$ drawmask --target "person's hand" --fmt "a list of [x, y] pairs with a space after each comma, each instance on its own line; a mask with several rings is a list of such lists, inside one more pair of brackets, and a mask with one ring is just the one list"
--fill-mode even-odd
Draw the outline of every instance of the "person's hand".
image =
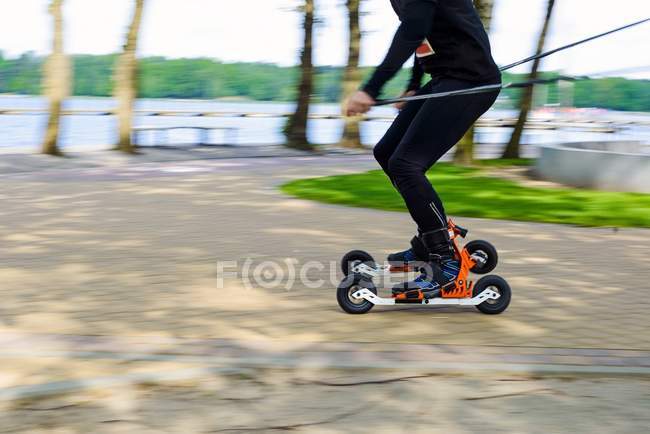
[[367, 113], [376, 102], [370, 95], [363, 91], [357, 91], [345, 102], [343, 111], [345, 116], [354, 116], [362, 114]]
[[[415, 96], [416, 92], [415, 90], [410, 90], [412, 91], [407, 91], [403, 93], [400, 97], [400, 98], [405, 97]], [[397, 109], [401, 111], [404, 108], [407, 103], [405, 102], [399, 102], [393, 105]]]

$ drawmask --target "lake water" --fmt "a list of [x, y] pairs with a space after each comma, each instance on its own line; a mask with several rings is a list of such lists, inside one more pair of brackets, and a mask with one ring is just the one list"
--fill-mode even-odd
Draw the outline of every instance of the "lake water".
[[[209, 126], [238, 128], [237, 145], [270, 145], [283, 143], [282, 128], [285, 122], [282, 117], [262, 118], [216, 117], [136, 116], [134, 126]], [[62, 148], [68, 151], [105, 149], [116, 141], [116, 119], [112, 116], [73, 115], [64, 117], [61, 130]], [[221, 112], [264, 113], [282, 114], [292, 111], [294, 105], [287, 103], [241, 102], [142, 99], [137, 102], [136, 108], [148, 110], [191, 110]], [[46, 114], [30, 114], [26, 115], [0, 115], [0, 152], [28, 152], [37, 149], [44, 133]], [[526, 133], [522, 141], [527, 144], [539, 144], [576, 141], [611, 140], [639, 140], [650, 142], [650, 127], [630, 127], [616, 133], [598, 133], [568, 130], [531, 130]], [[339, 140], [343, 123], [339, 120], [310, 120], [309, 138], [313, 143], [322, 144], [334, 143]], [[0, 109], [31, 109], [38, 110], [47, 108], [46, 101], [42, 97], [0, 96]], [[75, 98], [66, 101], [65, 109], [112, 110], [116, 105], [112, 98]], [[370, 121], [362, 124], [362, 135], [364, 143], [370, 145], [377, 142], [389, 126], [389, 121]], [[477, 132], [479, 143], [504, 143], [511, 133], [509, 128], [482, 128]], [[632, 114], [599, 110], [588, 113], [590, 118], [606, 120], [650, 120], [650, 114]], [[196, 143], [195, 132], [181, 130], [172, 132], [167, 139], [171, 144]], [[337, 104], [314, 104], [311, 113], [326, 114], [338, 114], [340, 109]], [[492, 110], [485, 117], [504, 117], [517, 115], [514, 111]], [[395, 109], [383, 107], [373, 109], [373, 114], [394, 116]], [[214, 143], [223, 143], [222, 132], [215, 131], [210, 139]], [[143, 136], [144, 144], [153, 144], [153, 137]], [[544, 113], [548, 118], [554, 115]]]

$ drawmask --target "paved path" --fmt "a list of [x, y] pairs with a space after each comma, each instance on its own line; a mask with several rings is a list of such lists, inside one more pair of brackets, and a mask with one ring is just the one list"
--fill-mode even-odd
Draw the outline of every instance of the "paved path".
[[[0, 221], [0, 265], [1, 285], [0, 327], [8, 331], [116, 335], [150, 334], [208, 338], [275, 339], [315, 342], [382, 342], [650, 350], [648, 284], [650, 280], [650, 231], [630, 229], [614, 230], [461, 218], [459, 223], [471, 228], [471, 238], [485, 238], [494, 242], [502, 254], [498, 273], [509, 279], [514, 291], [513, 303], [506, 315], [494, 317], [481, 315], [472, 309], [379, 308], [362, 317], [342, 315], [335, 302], [332, 283], [313, 290], [300, 282], [289, 291], [280, 289], [248, 288], [239, 277], [226, 277], [224, 289], [218, 289], [218, 261], [236, 261], [239, 268], [227, 266], [225, 271], [236, 271], [253, 258], [252, 270], [263, 261], [317, 261], [328, 265], [349, 249], [363, 247], [380, 258], [392, 249], [403, 247], [414, 230], [406, 214], [324, 205], [285, 197], [275, 188], [281, 182], [298, 177], [350, 172], [375, 166], [366, 156], [237, 160], [145, 164], [105, 168], [55, 170], [2, 176]], [[311, 270], [310, 277], [334, 280], [327, 270]]]
[[[338, 258], [349, 249], [363, 247], [379, 257], [404, 246], [414, 230], [406, 214], [316, 204], [283, 196], [276, 185], [295, 178], [353, 172], [376, 167], [368, 156], [347, 156], [208, 160], [57, 167], [15, 161], [20, 170], [2, 170], [0, 198], [0, 397], [26, 398], [9, 408], [0, 402], [0, 432], [35, 432], [34, 427], [57, 427], [78, 432], [166, 432], [295, 430], [307, 432], [340, 431], [353, 424], [359, 432], [427, 427], [432, 405], [442, 412], [436, 419], [445, 432], [473, 432], [483, 424], [501, 432], [540, 431], [578, 423], [574, 432], [594, 432], [613, 424], [632, 433], [647, 425], [646, 380], [581, 380], [570, 383], [530, 376], [538, 372], [564, 375], [594, 371], [600, 374], [645, 372], [649, 367], [648, 300], [650, 273], [650, 230], [615, 230], [459, 218], [460, 223], [471, 228], [470, 238], [492, 240], [502, 253], [498, 273], [510, 280], [515, 296], [506, 314], [490, 318], [471, 309], [405, 307], [376, 309], [364, 317], [341, 314], [334, 297]], [[240, 276], [219, 274], [219, 261], [234, 261], [224, 271], [274, 270], [269, 261], [276, 261], [284, 277], [276, 287], [249, 286]], [[286, 290], [289, 271], [309, 262], [309, 281], [324, 280], [319, 289], [300, 281]], [[503, 368], [487, 379], [437, 377], [440, 373], [489, 371], [490, 366]], [[214, 366], [256, 367], [253, 374], [210, 374]], [[394, 425], [376, 422], [389, 409], [401, 408]], [[594, 407], [605, 409], [602, 425], [585, 417]], [[66, 398], [25, 399], [53, 391], [69, 391]], [[357, 365], [400, 370], [394, 373], [352, 370]], [[354, 392], [336, 382], [356, 384], [366, 377], [369, 382]], [[260, 370], [260, 365], [283, 365], [289, 372]], [[182, 386], [150, 386], [166, 379], [184, 382]], [[191, 404], [192, 420], [178, 415]], [[509, 407], [507, 423], [501, 405]]]

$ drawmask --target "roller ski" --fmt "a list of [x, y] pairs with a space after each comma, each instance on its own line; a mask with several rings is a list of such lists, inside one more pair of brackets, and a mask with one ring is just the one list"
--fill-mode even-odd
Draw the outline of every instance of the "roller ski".
[[[337, 290], [337, 299], [340, 306], [345, 312], [352, 314], [366, 313], [376, 305], [414, 304], [434, 306], [439, 305], [474, 306], [480, 311], [486, 314], [499, 314], [507, 309], [511, 298], [511, 289], [504, 279], [495, 275], [484, 276], [476, 282], [468, 280], [470, 273], [485, 275], [493, 271], [498, 264], [498, 254], [493, 245], [486, 241], [471, 241], [461, 249], [457, 238], [465, 238], [469, 231], [456, 225], [450, 219], [448, 228], [421, 234], [413, 238], [411, 248], [405, 251], [389, 255], [386, 265], [378, 265], [369, 253], [358, 250], [349, 252], [342, 259], [341, 268], [345, 276]], [[418, 278], [393, 286], [391, 298], [381, 298], [372, 280], [394, 273], [415, 272], [421, 272]]]

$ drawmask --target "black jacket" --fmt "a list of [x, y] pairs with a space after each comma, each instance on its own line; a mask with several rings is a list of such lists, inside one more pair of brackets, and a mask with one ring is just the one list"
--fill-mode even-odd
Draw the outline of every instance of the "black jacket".
[[477, 83], [499, 82], [501, 77], [499, 70], [492, 57], [489, 39], [471, 0], [390, 0], [401, 22], [386, 57], [362, 89], [376, 98], [385, 84], [398, 72], [406, 61], [416, 52], [416, 60], [412, 79], [408, 86], [410, 90], [419, 88], [422, 76], [426, 72], [435, 77], [449, 77]]

